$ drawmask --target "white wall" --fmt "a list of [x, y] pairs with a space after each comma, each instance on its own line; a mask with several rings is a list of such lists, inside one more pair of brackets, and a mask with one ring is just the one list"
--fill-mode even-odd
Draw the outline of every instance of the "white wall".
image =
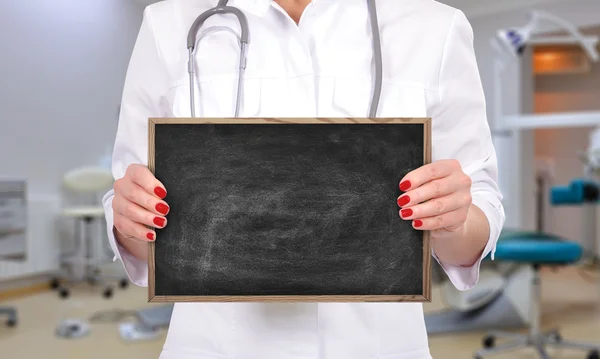
[[117, 124], [121, 91], [128, 61], [140, 25], [143, 7], [131, 0], [2, 0], [0, 4], [0, 105], [2, 124], [0, 135], [0, 176], [26, 177], [30, 193], [44, 195], [57, 193], [63, 173], [74, 167], [98, 161], [107, 146], [112, 146]]
[[[500, 174], [501, 178], [500, 183], [505, 199], [505, 208], [507, 212], [506, 226], [533, 229], [535, 225], [533, 214], [535, 210], [534, 193], [531, 171], [533, 167], [533, 155], [534, 137], [532, 132], [528, 131], [517, 136], [504, 137], [499, 135], [495, 140], [499, 160]], [[503, 28], [523, 25], [527, 22], [526, 11], [512, 11], [501, 14], [470, 19], [475, 33], [475, 46], [488, 105], [488, 114], [492, 125], [495, 120], [494, 112], [495, 100], [495, 80], [493, 61], [496, 55], [489, 42], [499, 28]], [[539, 5], [537, 9], [544, 10], [555, 14], [579, 26], [588, 26], [600, 23], [600, 1], [594, 0], [573, 0]], [[519, 69], [515, 68], [505, 75], [505, 87], [502, 94], [504, 99], [502, 106], [506, 114], [513, 114], [523, 108], [531, 108], [530, 104], [521, 102], [523, 84], [518, 82]], [[517, 169], [510, 164], [521, 162]], [[546, 26], [542, 30], [556, 29], [551, 26]]]
[[55, 270], [58, 264], [58, 244], [72, 233], [74, 224], [70, 221], [59, 227], [62, 175], [69, 169], [98, 162], [108, 146], [112, 148], [118, 120], [118, 110], [126, 69], [142, 18], [143, 4], [130, 0], [0, 0], [0, 177], [12, 177], [25, 178], [28, 182], [28, 253], [26, 262], [0, 262], [0, 280]]

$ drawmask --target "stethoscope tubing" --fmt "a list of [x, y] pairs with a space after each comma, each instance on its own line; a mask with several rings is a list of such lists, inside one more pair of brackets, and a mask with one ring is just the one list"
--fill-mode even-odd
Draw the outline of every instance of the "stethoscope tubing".
[[[235, 118], [239, 117], [244, 75], [247, 63], [247, 51], [249, 44], [250, 34], [248, 22], [247, 18], [243, 12], [237, 8], [227, 5], [228, 0], [220, 0], [217, 6], [206, 11], [199, 15], [191, 26], [187, 36], [189, 85], [190, 89], [190, 109], [192, 118], [196, 118], [195, 93], [195, 52], [199, 30], [207, 19], [214, 15], [223, 14], [232, 14], [236, 16], [240, 25], [240, 29], [241, 33], [239, 37], [240, 51], [239, 65], [238, 72], [237, 96], [235, 110]], [[370, 103], [368, 117], [374, 119], [377, 115], [382, 89], [383, 73], [383, 65], [380, 34], [375, 0], [366, 0], [368, 9], [372, 34], [372, 39], [374, 59], [374, 89]]]

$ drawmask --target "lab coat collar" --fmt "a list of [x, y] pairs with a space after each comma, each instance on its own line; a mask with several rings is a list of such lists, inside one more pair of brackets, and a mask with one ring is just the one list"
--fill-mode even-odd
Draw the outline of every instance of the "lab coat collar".
[[260, 16], [265, 16], [271, 4], [271, 0], [230, 0], [229, 5], [251, 13]]
[[[229, 5], [234, 6], [259, 16], [265, 16], [268, 11], [274, 0], [230, 0]], [[331, 0], [312, 0], [312, 4], [329, 1]]]

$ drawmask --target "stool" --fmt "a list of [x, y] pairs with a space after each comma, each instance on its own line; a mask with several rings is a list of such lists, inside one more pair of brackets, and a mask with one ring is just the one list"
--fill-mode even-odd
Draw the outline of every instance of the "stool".
[[[563, 339], [558, 331], [541, 332], [540, 325], [541, 286], [539, 269], [544, 266], [561, 266], [572, 265], [579, 261], [583, 253], [582, 247], [577, 242], [567, 241], [558, 237], [546, 234], [533, 232], [506, 232], [498, 242], [495, 253], [495, 259], [499, 261], [526, 263], [533, 267], [534, 273], [532, 282], [533, 294], [531, 300], [532, 315], [530, 328], [528, 333], [524, 335], [502, 332], [493, 332], [486, 336], [483, 341], [484, 348], [473, 355], [477, 359], [490, 355], [528, 347], [534, 347], [542, 359], [550, 359], [545, 348], [551, 346], [584, 350], [588, 352], [587, 359], [600, 359], [600, 344], [576, 342]], [[501, 345], [496, 345], [497, 337], [511, 340]]]
[[[68, 217], [73, 218], [81, 224], [81, 236], [76, 239], [76, 248], [73, 257], [65, 260], [65, 262], [81, 262], [84, 266], [84, 273], [81, 279], [72, 279], [68, 281], [71, 285], [86, 282], [91, 285], [104, 284], [108, 279], [117, 280], [121, 288], [126, 288], [129, 282], [126, 278], [119, 276], [111, 276], [103, 274], [94, 262], [94, 254], [91, 247], [94, 243], [92, 234], [93, 222], [104, 218], [104, 208], [101, 206], [78, 206], [64, 209], [61, 214], [64, 217]], [[53, 289], [58, 289], [61, 298], [66, 298], [70, 295], [67, 287], [61, 284], [59, 279], [54, 279], [51, 285]], [[106, 285], [102, 295], [106, 298], [110, 298], [113, 294], [113, 287]]]
[[[107, 189], [114, 183], [111, 171], [107, 168], [95, 166], [87, 166], [74, 169], [66, 173], [63, 180], [65, 188], [74, 193], [90, 197], [85, 205], [76, 205], [67, 207], [62, 210], [61, 216], [75, 219], [81, 229], [81, 235], [76, 238], [76, 248], [72, 256], [61, 262], [80, 263], [85, 267], [83, 277], [70, 279], [67, 281], [72, 284], [87, 282], [92, 285], [104, 282], [109, 279], [118, 280], [121, 288], [127, 287], [129, 282], [125, 275], [120, 276], [109, 276], [101, 274], [99, 266], [94, 260], [94, 253], [92, 249], [96, 243], [92, 232], [94, 221], [102, 221], [105, 215], [103, 206], [97, 202], [96, 197], [98, 193]], [[59, 289], [59, 293], [62, 298], [68, 298], [69, 290], [61, 284], [62, 280], [55, 277], [51, 282], [52, 289]], [[112, 297], [113, 291], [112, 286], [106, 285], [103, 294], [106, 299]], [[106, 240], [99, 238], [100, 243], [105, 244]]]

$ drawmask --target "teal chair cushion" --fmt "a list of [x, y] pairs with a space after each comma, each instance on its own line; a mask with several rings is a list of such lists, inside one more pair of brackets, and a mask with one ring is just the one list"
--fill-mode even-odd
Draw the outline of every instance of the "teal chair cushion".
[[580, 244], [555, 236], [548, 234], [533, 232], [527, 232], [508, 230], [502, 232], [497, 245], [495, 255], [495, 259], [501, 261], [520, 262], [543, 265], [556, 265], [573, 263], [579, 261], [583, 254], [583, 250]]

